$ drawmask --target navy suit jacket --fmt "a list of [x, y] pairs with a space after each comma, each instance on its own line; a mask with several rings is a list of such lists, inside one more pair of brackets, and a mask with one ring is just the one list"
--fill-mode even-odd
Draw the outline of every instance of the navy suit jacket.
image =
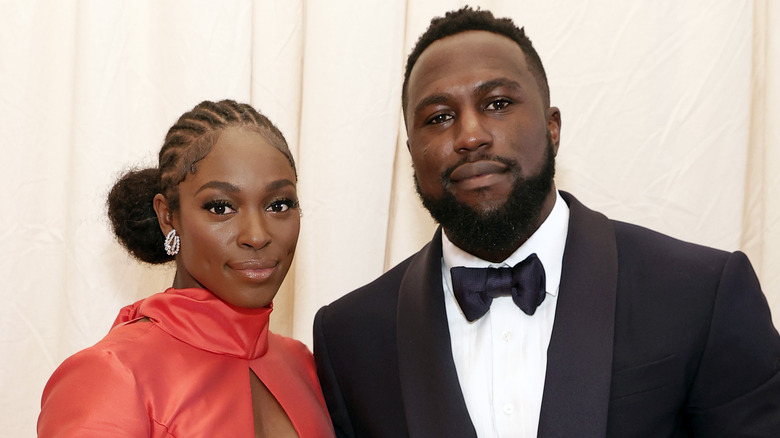
[[[571, 211], [557, 307], [550, 345], [538, 437], [780, 437], [780, 338], [772, 323], [768, 306], [752, 267], [743, 252], [731, 253], [686, 243], [640, 227], [610, 220], [582, 205], [571, 195], [561, 192]], [[459, 385], [452, 356], [441, 278], [441, 229], [427, 246], [371, 283], [319, 310], [314, 322], [314, 352], [322, 388], [338, 436], [346, 437], [476, 437]]]

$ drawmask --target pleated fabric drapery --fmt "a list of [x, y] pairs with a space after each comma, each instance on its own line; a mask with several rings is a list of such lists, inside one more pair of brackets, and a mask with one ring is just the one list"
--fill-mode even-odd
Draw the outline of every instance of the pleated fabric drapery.
[[[165, 133], [178, 116], [202, 100], [230, 98], [251, 103], [281, 127], [297, 160], [303, 219], [296, 261], [275, 304], [271, 328], [310, 343], [312, 318], [318, 308], [372, 279], [425, 244], [436, 227], [416, 198], [400, 103], [404, 59], [431, 18], [467, 3], [453, 0], [261, 0], [133, 2], [1, 0], [0, 5], [0, 127], [3, 151], [0, 274], [4, 280], [0, 321], [0, 429], [10, 437], [33, 436], [42, 387], [62, 359], [104, 336], [120, 307], [170, 286], [173, 267], [146, 267], [132, 260], [112, 238], [104, 208], [106, 193], [119, 173], [132, 167], [154, 165]], [[562, 110], [562, 138], [557, 160], [556, 184], [611, 217], [643, 225], [685, 240], [729, 250], [743, 249], [750, 256], [778, 321], [780, 316], [780, 124], [780, 31], [770, 24], [780, 22], [780, 5], [764, 0], [592, 2], [488, 0], [468, 2], [513, 18], [530, 35], [547, 69], [553, 104]]]

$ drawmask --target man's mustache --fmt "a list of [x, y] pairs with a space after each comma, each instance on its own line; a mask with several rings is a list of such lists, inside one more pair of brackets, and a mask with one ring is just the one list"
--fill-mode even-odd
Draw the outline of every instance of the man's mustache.
[[498, 162], [506, 166], [509, 170], [514, 172], [518, 164], [516, 160], [496, 155], [483, 153], [475, 153], [477, 154], [464, 155], [458, 162], [444, 170], [441, 175], [442, 181], [446, 183], [451, 182], [451, 175], [454, 170], [464, 164], [479, 161], [493, 161]]

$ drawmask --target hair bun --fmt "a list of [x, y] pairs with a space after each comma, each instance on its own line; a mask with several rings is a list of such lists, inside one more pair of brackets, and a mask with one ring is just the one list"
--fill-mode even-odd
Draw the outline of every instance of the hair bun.
[[133, 256], [142, 261], [153, 264], [159, 264], [174, 260], [171, 256], [167, 255], [163, 247], [164, 239], [153, 206], [153, 201], [156, 194], [160, 193], [160, 170], [155, 168], [132, 170], [124, 174], [115, 184], [109, 193], [107, 201], [108, 215], [112, 225], [113, 231], [119, 241]]

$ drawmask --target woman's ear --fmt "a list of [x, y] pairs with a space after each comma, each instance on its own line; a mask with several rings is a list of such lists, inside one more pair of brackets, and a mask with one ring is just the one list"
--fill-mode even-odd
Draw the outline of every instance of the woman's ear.
[[155, 195], [153, 202], [153, 207], [157, 216], [159, 225], [163, 235], [167, 235], [174, 228], [173, 217], [173, 212], [167, 200], [163, 194], [159, 193]]

